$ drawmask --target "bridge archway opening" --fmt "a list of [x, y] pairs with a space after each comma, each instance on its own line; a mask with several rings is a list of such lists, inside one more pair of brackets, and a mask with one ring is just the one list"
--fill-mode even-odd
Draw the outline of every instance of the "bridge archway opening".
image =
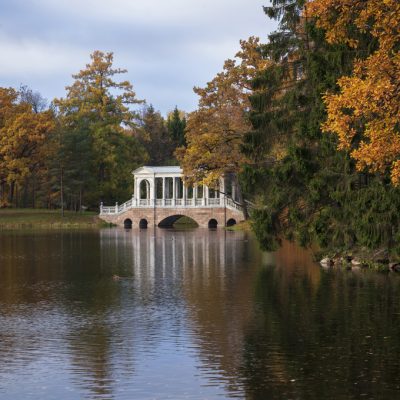
[[147, 179], [143, 179], [140, 183], [139, 187], [140, 199], [150, 199], [150, 183]]
[[228, 220], [226, 224], [227, 227], [231, 227], [235, 225], [237, 224], [235, 223], [237, 223], [235, 219], [232, 218]]
[[125, 219], [124, 222], [124, 228], [127, 229], [132, 229], [132, 220], [128, 218], [129, 219]]
[[141, 219], [139, 222], [139, 228], [142, 229], [147, 229], [148, 225], [148, 221], [145, 219]]
[[208, 223], [208, 228], [213, 229], [217, 228], [218, 224], [218, 223], [216, 219], [210, 219]]
[[198, 227], [198, 225], [196, 221], [189, 217], [182, 215], [172, 215], [162, 220], [158, 225], [158, 227], [163, 228], [174, 228], [178, 229], [187, 228], [194, 228]]

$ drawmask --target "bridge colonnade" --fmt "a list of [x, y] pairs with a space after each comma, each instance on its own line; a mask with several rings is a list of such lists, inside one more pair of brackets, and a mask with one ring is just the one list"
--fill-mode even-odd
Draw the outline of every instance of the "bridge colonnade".
[[[157, 206], [201, 206], [222, 204], [224, 200], [226, 191], [225, 179], [220, 179], [219, 188], [215, 190], [205, 185], [197, 185], [193, 187], [188, 187], [183, 181], [181, 167], [144, 167], [134, 171], [134, 191], [131, 202], [137, 206], [147, 206], [155, 204]], [[233, 200], [235, 199], [237, 190], [233, 183], [231, 191]]]

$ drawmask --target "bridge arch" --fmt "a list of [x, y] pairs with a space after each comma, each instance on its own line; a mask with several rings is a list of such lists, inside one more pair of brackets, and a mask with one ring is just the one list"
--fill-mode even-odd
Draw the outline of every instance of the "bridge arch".
[[132, 229], [132, 220], [129, 218], [128, 218], [124, 220], [123, 225], [124, 223], [124, 228], [127, 229]]
[[236, 221], [234, 218], [230, 218], [230, 220], [229, 218], [226, 224], [227, 227], [231, 227], [235, 225], [236, 225], [237, 222]]
[[171, 228], [175, 226], [173, 225], [181, 219], [184, 218], [187, 220], [188, 224], [192, 225], [198, 227], [199, 225], [194, 219], [185, 215], [181, 214], [176, 214], [174, 215], [170, 215], [163, 219], [158, 223], [158, 227], [163, 228]]
[[147, 229], [148, 225], [148, 221], [146, 219], [142, 218], [141, 220], [140, 218], [139, 224], [139, 228], [142, 229]]
[[150, 182], [146, 179], [142, 179], [139, 184], [139, 193], [140, 199], [150, 199], [150, 194], [151, 189]]
[[208, 224], [208, 228], [217, 228], [218, 225], [218, 221], [215, 219], [213, 218], [209, 220]]

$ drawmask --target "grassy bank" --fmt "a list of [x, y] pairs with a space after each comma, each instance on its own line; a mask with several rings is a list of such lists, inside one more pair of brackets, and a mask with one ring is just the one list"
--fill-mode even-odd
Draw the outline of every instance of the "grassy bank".
[[251, 223], [251, 221], [250, 220], [246, 220], [238, 223], [237, 224], [230, 227], [226, 227], [225, 229], [227, 230], [234, 231], [241, 231], [252, 232]]
[[198, 227], [198, 224], [192, 219], [188, 217], [184, 216], [180, 218], [173, 224], [174, 229], [175, 228], [180, 229], [186, 229], [184, 228], [190, 229]]
[[61, 210], [29, 209], [0, 209], [0, 230], [17, 229], [49, 229], [53, 228], [58, 229], [85, 228], [99, 228], [107, 225], [103, 221], [98, 218], [98, 214], [94, 212], [75, 213], [77, 212], [66, 211], [64, 217], [61, 214]]

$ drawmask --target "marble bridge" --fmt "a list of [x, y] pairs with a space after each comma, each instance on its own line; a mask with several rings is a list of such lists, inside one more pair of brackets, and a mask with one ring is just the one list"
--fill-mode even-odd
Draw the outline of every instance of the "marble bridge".
[[121, 205], [117, 203], [113, 206], [100, 205], [100, 218], [107, 222], [128, 228], [146, 228], [150, 226], [168, 227], [183, 216], [189, 217], [201, 227], [215, 228], [219, 226], [231, 226], [245, 219], [243, 210], [237, 199], [237, 188], [232, 180], [224, 178], [219, 181], [219, 191], [202, 185], [191, 187], [186, 186], [182, 179], [182, 169], [177, 166], [164, 166], [160, 167], [144, 166], [133, 171], [134, 181], [134, 192], [131, 199]]

